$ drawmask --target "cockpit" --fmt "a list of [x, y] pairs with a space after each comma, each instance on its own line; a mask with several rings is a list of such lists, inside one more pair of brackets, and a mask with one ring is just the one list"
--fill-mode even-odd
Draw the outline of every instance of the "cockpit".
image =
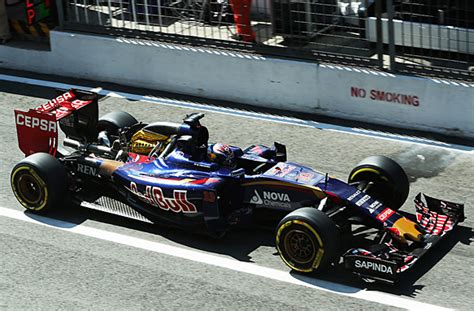
[[[204, 113], [194, 113], [186, 116], [182, 123], [164, 122], [156, 122], [148, 124], [138, 123], [123, 131], [119, 137], [121, 149], [128, 151], [123, 153], [122, 161], [127, 161], [126, 157], [129, 152], [155, 158], [168, 163], [185, 168], [206, 171], [215, 171], [227, 167], [231, 171], [241, 168], [249, 175], [262, 173], [280, 161], [286, 161], [286, 150], [284, 145], [276, 143], [271, 148], [261, 145], [253, 145], [244, 150], [237, 147], [224, 144], [208, 144], [209, 134], [207, 127], [201, 125], [200, 120], [204, 117]], [[229, 157], [231, 161], [226, 161], [225, 156]], [[224, 161], [218, 161], [223, 157]]]

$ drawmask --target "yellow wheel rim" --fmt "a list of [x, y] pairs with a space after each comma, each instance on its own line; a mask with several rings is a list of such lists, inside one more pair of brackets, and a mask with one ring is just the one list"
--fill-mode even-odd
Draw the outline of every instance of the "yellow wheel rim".
[[[277, 249], [282, 260], [291, 268], [296, 271], [303, 272], [310, 272], [319, 267], [324, 254], [324, 246], [321, 238], [315, 229], [309, 224], [300, 220], [291, 220], [284, 223], [278, 230], [276, 240]], [[280, 243], [283, 230], [292, 225], [299, 225], [304, 227], [309, 230], [310, 234], [305, 231], [296, 229], [290, 230], [287, 234], [283, 236], [283, 245], [289, 258], [284, 257], [280, 248]], [[311, 268], [303, 269], [297, 265], [304, 265], [310, 263], [312, 261]], [[311, 238], [311, 235], [315, 236], [318, 245], [316, 245], [315, 240]]]
[[48, 190], [44, 181], [36, 172], [33, 168], [26, 166], [18, 166], [12, 174], [11, 181], [13, 191], [18, 201], [27, 209], [38, 211], [44, 209], [48, 201]]

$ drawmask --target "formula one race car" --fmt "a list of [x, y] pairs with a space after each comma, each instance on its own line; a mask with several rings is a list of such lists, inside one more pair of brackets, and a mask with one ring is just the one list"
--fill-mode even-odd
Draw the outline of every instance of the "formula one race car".
[[[234, 146], [208, 143], [208, 131], [200, 122], [204, 114], [189, 114], [182, 123], [160, 122], [143, 124], [124, 111], [112, 112], [98, 119], [97, 97], [91, 93], [70, 90], [41, 106], [26, 112], [15, 110], [19, 147], [27, 156], [14, 167], [11, 174], [11, 185], [16, 198], [26, 209], [40, 213], [63, 206], [64, 199], [68, 198], [81, 206], [151, 223], [176, 226], [187, 230], [200, 231], [218, 237], [237, 225], [266, 224], [275, 227], [276, 246], [282, 259], [291, 269], [301, 272], [316, 272], [326, 270], [329, 265], [342, 263], [350, 270], [366, 279], [392, 283], [460, 222], [464, 220], [464, 205], [436, 199], [420, 194], [416, 196], [416, 221], [411, 221], [396, 211], [404, 204], [409, 192], [408, 179], [404, 171], [395, 161], [383, 156], [372, 156], [359, 163], [349, 174], [348, 182], [341, 181], [308, 167], [286, 161], [286, 147], [278, 142], [271, 147], [255, 144], [243, 150]], [[359, 243], [356, 234], [369, 231], [376, 232], [369, 242]], [[64, 133], [63, 147], [58, 145], [59, 127]]]

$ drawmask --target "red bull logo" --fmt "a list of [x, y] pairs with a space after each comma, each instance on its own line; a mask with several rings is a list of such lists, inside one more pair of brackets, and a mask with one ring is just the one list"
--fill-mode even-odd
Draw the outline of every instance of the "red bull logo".
[[187, 198], [187, 190], [174, 190], [172, 199], [165, 197], [161, 188], [157, 187], [146, 186], [144, 193], [140, 192], [135, 182], [130, 182], [130, 188], [126, 188], [138, 197], [142, 201], [153, 206], [158, 207], [163, 210], [167, 211], [171, 211], [177, 213], [181, 212], [184, 213], [197, 213], [197, 209], [195, 205], [190, 202]]

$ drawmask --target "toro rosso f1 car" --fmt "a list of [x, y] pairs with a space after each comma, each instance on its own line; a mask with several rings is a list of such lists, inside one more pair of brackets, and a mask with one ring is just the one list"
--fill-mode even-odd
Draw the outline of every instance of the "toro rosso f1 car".
[[[402, 273], [411, 268], [417, 260], [433, 247], [464, 218], [464, 205], [433, 198], [420, 193], [415, 197], [416, 218], [412, 221], [396, 211], [404, 204], [409, 192], [409, 181], [404, 171], [395, 161], [383, 156], [372, 156], [362, 161], [351, 171], [347, 183], [308, 167], [287, 161], [286, 147], [276, 142], [272, 147], [256, 144], [242, 150], [238, 147], [221, 144], [208, 144], [208, 131], [200, 122], [204, 115], [199, 113], [186, 116], [182, 123], [163, 122], [141, 123], [127, 113], [117, 110], [98, 119], [98, 102], [95, 94], [70, 90], [41, 106], [26, 112], [15, 110], [19, 147], [27, 156], [12, 169], [11, 185], [16, 198], [26, 209], [39, 213], [64, 206], [66, 197], [81, 206], [151, 223], [175, 226], [188, 230], [199, 231], [218, 237], [237, 225], [268, 224], [275, 229], [276, 247], [281, 258], [291, 269], [305, 273], [325, 271], [331, 265], [340, 264], [365, 279], [394, 283]], [[359, 241], [355, 235], [368, 231], [376, 233], [366, 242]], [[57, 142], [60, 128], [65, 135], [62, 146]], [[224, 156], [224, 161], [216, 161], [218, 156]]]

